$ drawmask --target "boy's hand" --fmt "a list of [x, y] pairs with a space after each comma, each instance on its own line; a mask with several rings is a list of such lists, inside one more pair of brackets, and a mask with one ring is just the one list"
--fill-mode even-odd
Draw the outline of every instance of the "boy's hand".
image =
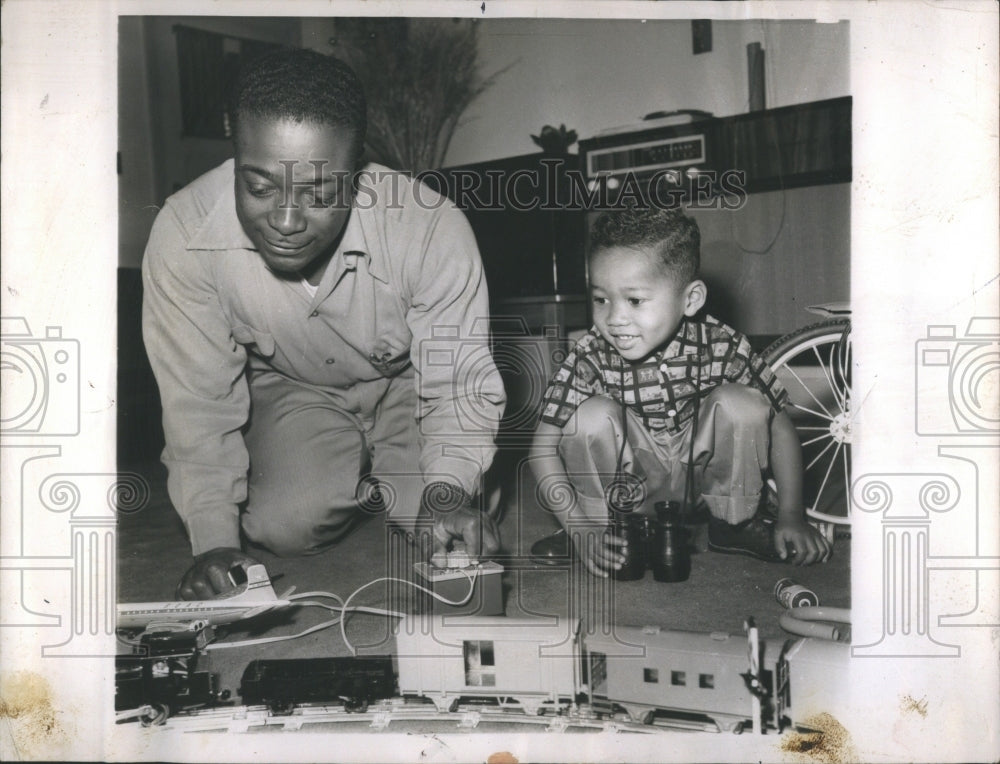
[[815, 528], [803, 519], [783, 519], [779, 517], [775, 526], [774, 535], [774, 542], [777, 551], [782, 560], [788, 560], [791, 556], [791, 562], [797, 566], [808, 565], [818, 562], [825, 562], [830, 556], [832, 552], [832, 547], [829, 541]]
[[625, 552], [627, 548], [627, 542], [623, 539], [604, 529], [593, 528], [581, 531], [570, 531], [578, 555], [590, 573], [599, 577], [607, 578], [611, 572], [620, 569], [625, 561]]

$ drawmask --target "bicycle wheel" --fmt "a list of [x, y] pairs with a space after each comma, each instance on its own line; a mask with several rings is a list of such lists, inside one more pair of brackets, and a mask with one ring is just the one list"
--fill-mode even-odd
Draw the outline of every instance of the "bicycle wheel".
[[812, 519], [846, 525], [851, 521], [850, 492], [851, 396], [851, 362], [850, 319], [838, 318], [807, 326], [776, 340], [761, 353], [788, 392], [790, 403], [786, 409], [793, 421], [803, 447], [803, 491], [807, 514]]

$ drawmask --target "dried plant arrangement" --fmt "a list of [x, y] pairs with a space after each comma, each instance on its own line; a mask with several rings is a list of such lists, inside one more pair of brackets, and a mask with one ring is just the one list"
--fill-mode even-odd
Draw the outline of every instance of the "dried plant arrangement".
[[336, 21], [336, 36], [329, 41], [333, 53], [352, 65], [364, 84], [368, 99], [368, 133], [367, 148], [370, 158], [394, 168], [415, 173], [441, 167], [462, 113], [506, 68], [484, 78], [478, 69], [478, 23], [475, 19], [343, 18]]

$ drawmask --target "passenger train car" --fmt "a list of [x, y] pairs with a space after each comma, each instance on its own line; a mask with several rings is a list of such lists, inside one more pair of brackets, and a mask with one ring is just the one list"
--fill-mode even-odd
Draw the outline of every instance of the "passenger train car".
[[[393, 656], [253, 662], [248, 666], [240, 690], [245, 705], [264, 704], [275, 714], [289, 713], [297, 706], [331, 705], [356, 713], [384, 700], [386, 709], [423, 703], [442, 713], [490, 705], [534, 715], [577, 717], [684, 726], [700, 729], [741, 732], [757, 720], [762, 726], [780, 730], [790, 726], [808, 726], [808, 719], [818, 713], [844, 707], [849, 645], [805, 637], [752, 642], [745, 633], [705, 633], [647, 627], [617, 627], [609, 633], [581, 634], [579, 620], [554, 617], [529, 617], [421, 615], [402, 618], [395, 628], [396, 651]], [[142, 702], [163, 699], [163, 692]]]
[[[589, 696], [595, 707], [621, 707], [635, 720], [650, 723], [658, 712], [707, 718], [724, 730], [740, 731], [753, 714], [752, 695], [749, 686], [748, 638], [742, 634], [735, 636], [725, 632], [700, 633], [661, 629], [655, 626], [640, 627], [618, 627], [612, 635], [585, 637], [586, 657], [589, 667]], [[762, 666], [759, 678], [765, 694], [769, 694], [773, 686], [774, 667], [780, 645], [761, 644]]]
[[399, 689], [402, 694], [428, 698], [441, 710], [451, 709], [463, 698], [495, 699], [519, 704], [530, 715], [546, 709], [558, 710], [573, 704], [580, 683], [579, 623], [576, 619], [438, 616], [405, 619], [397, 626], [396, 637]]

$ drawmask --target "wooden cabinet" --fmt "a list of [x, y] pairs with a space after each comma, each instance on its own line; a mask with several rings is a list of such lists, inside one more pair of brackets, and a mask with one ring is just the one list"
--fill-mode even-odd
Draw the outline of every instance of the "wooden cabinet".
[[729, 166], [746, 172], [748, 193], [850, 182], [852, 178], [851, 125], [852, 98], [845, 97], [753, 113], [721, 120]]
[[643, 180], [665, 167], [718, 177], [727, 172], [740, 172], [743, 196], [726, 208], [712, 201], [692, 211], [702, 231], [702, 273], [710, 288], [709, 311], [750, 335], [775, 336], [793, 330], [809, 319], [805, 305], [849, 299], [851, 140], [852, 98], [845, 97], [719, 118], [712, 118], [601, 135], [580, 142], [580, 156], [525, 155], [445, 169], [427, 179], [463, 207], [475, 232], [485, 266], [494, 315], [520, 315], [533, 333], [555, 322], [562, 333], [587, 326], [587, 230], [598, 212], [588, 208], [586, 186], [595, 171], [623, 178], [630, 172]]
[[571, 175], [579, 170], [578, 157], [571, 155], [557, 156], [538, 153], [449, 168], [427, 175], [424, 182], [451, 197], [466, 214], [475, 233], [484, 264], [494, 308], [510, 300], [520, 300], [531, 306], [546, 302], [543, 298], [557, 296], [578, 298], [586, 292], [586, 276], [584, 263], [585, 211], [569, 207]]
[[629, 174], [645, 179], [670, 168], [704, 170], [718, 177], [727, 172], [743, 172], [743, 189], [749, 194], [784, 189], [850, 182], [852, 171], [851, 135], [852, 97], [843, 97], [718, 118], [698, 119], [684, 123], [656, 126], [651, 121], [650, 128], [601, 135], [580, 142], [581, 165], [588, 175], [606, 174], [622, 178]]

